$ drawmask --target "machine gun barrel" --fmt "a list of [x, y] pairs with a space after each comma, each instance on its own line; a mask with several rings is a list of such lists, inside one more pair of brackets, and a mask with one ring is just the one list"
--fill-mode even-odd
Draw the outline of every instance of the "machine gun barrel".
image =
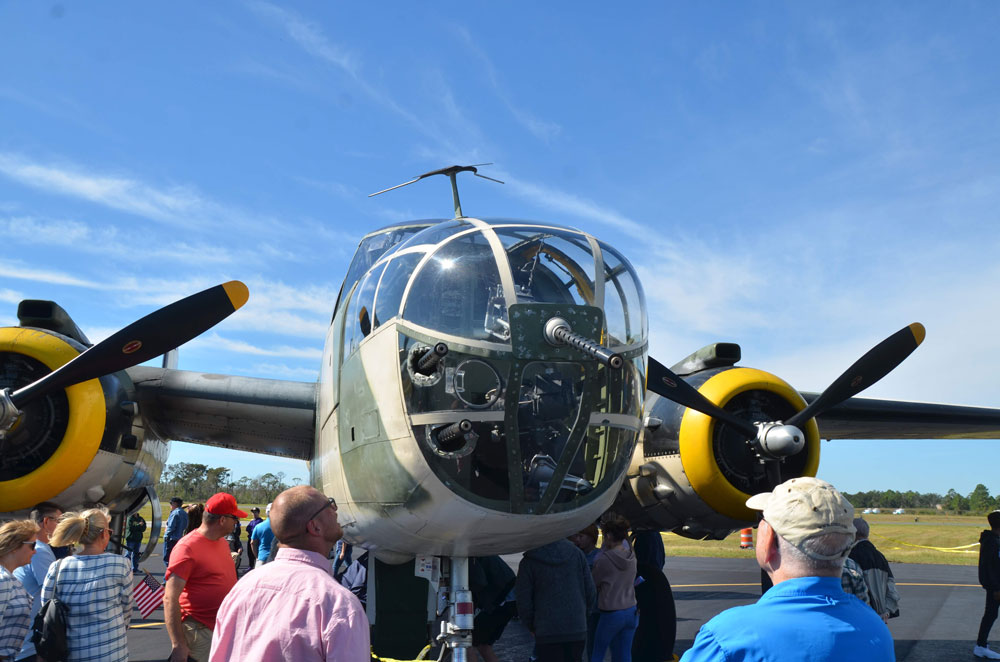
[[436, 434], [439, 443], [444, 444], [449, 444], [456, 441], [465, 439], [468, 434], [472, 433], [473, 429], [472, 423], [467, 419], [462, 420], [451, 424], [444, 428], [439, 430]]
[[433, 348], [428, 348], [417, 362], [416, 371], [423, 375], [428, 376], [435, 372], [437, 365], [449, 352], [448, 346], [442, 342], [437, 342]]
[[568, 344], [572, 346], [611, 368], [620, 369], [624, 362], [620, 354], [614, 352], [600, 344], [572, 331], [566, 321], [560, 318], [552, 318], [547, 323], [545, 327], [546, 340], [554, 345]]

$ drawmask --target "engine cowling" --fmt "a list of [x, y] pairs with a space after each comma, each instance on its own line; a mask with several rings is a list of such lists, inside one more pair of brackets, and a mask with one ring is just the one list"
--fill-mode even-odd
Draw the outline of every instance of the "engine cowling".
[[[146, 441], [134, 396], [135, 389], [126, 372], [120, 371], [103, 377], [86, 381], [39, 398], [24, 407], [22, 415], [4, 441], [0, 455], [0, 512], [13, 512], [26, 509], [43, 500], [53, 500], [67, 508], [95, 502], [105, 503], [112, 511], [122, 510], [142, 496], [146, 487], [155, 484], [166, 458], [166, 443], [155, 439]], [[54, 330], [28, 327], [0, 327], [0, 387], [18, 388], [34, 381], [64, 364], [86, 349], [84, 343]]]
[[[751, 495], [770, 490], [764, 467], [744, 436], [725, 423], [647, 391], [647, 405], [644, 411], [647, 427], [633, 457], [633, 462], [618, 505], [622, 505], [633, 526], [671, 531], [696, 539], [723, 538], [734, 530], [753, 523], [756, 515], [744, 505]], [[780, 421], [805, 408], [806, 404], [797, 391], [775, 375], [756, 369], [740, 367], [724, 367], [700, 371], [683, 378], [712, 402], [741, 418], [754, 422]], [[781, 465], [782, 479], [816, 475], [820, 451], [818, 425], [811, 419], [803, 428], [807, 440], [802, 451], [784, 460]]]

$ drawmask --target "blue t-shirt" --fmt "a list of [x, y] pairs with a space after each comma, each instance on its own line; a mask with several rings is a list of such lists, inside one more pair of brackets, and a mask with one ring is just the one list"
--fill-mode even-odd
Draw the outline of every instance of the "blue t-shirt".
[[737, 660], [748, 662], [815, 662], [853, 660], [879, 662], [895, 660], [893, 641], [886, 625], [874, 611], [854, 596], [843, 593], [840, 577], [806, 577], [787, 580], [774, 585], [755, 604], [728, 609], [712, 619], [700, 629], [692, 647], [682, 658], [682, 662]]
[[264, 520], [253, 528], [251, 536], [251, 541], [258, 541], [257, 558], [258, 562], [263, 563], [267, 563], [275, 537], [271, 529], [270, 518]]

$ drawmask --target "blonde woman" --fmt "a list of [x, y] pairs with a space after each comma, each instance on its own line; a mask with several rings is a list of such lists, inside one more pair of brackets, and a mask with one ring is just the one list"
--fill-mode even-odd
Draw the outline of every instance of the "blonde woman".
[[132, 574], [129, 561], [125, 557], [104, 552], [111, 538], [110, 521], [107, 511], [102, 509], [90, 509], [80, 513], [68, 512], [63, 515], [50, 539], [53, 546], [81, 545], [76, 555], [61, 560], [50, 567], [43, 586], [42, 600], [52, 598], [58, 568], [58, 597], [68, 607], [68, 660], [72, 662], [88, 661], [115, 662], [128, 662], [127, 631], [131, 616], [131, 592]]
[[30, 562], [39, 528], [32, 520], [20, 520], [4, 523], [0, 528], [0, 660], [14, 659], [20, 650], [31, 624], [30, 612], [31, 608], [31, 600], [27, 591], [13, 575], [14, 569]]

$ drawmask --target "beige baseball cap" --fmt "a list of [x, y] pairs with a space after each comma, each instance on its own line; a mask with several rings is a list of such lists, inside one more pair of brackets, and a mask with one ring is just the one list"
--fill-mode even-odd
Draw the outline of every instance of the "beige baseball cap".
[[[853, 523], [854, 508], [838, 490], [825, 481], [812, 477], [792, 478], [777, 486], [772, 492], [756, 494], [745, 502], [748, 508], [761, 511], [770, 526], [784, 539], [811, 557], [823, 560], [832, 560], [845, 556], [853, 546], [855, 530]], [[850, 534], [850, 538], [845, 541], [845, 549], [837, 554], [827, 556], [808, 551], [802, 547], [806, 541], [814, 537], [831, 533]]]

